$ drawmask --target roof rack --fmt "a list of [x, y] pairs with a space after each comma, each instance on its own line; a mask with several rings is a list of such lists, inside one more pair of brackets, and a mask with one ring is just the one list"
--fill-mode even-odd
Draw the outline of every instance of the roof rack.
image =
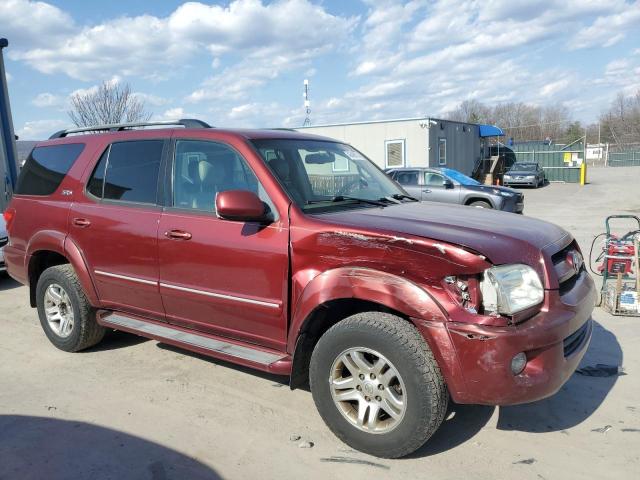
[[151, 126], [164, 126], [179, 125], [185, 128], [214, 128], [202, 120], [194, 119], [178, 119], [180, 120], [136, 122], [99, 125], [61, 130], [50, 136], [49, 139], [63, 138], [71, 134], [86, 132], [99, 132], [106, 131], [111, 132], [122, 131], [130, 129]]

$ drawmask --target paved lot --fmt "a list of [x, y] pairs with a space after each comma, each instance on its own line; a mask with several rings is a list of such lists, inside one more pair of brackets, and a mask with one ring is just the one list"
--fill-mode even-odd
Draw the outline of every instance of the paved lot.
[[[598, 308], [593, 315], [598, 324], [583, 365], [623, 364], [627, 375], [609, 378], [574, 376], [555, 397], [531, 405], [505, 408], [459, 406], [431, 441], [408, 460], [381, 460], [352, 451], [332, 436], [317, 414], [309, 391], [291, 391], [278, 379], [187, 353], [150, 341], [117, 332], [96, 348], [80, 354], [65, 354], [51, 346], [42, 332], [35, 311], [27, 307], [27, 289], [8, 279], [1, 279], [0, 290], [0, 479], [111, 479], [302, 478], [403, 478], [532, 479], [639, 478], [640, 462], [640, 318], [611, 317]], [[561, 224], [574, 233], [585, 251], [592, 237], [603, 230], [604, 216], [614, 213], [640, 213], [640, 167], [590, 171], [590, 186], [552, 184], [540, 190], [526, 190], [526, 214]], [[313, 448], [298, 448], [301, 440], [313, 442]], [[291, 441], [292, 434], [301, 436], [300, 441]]]

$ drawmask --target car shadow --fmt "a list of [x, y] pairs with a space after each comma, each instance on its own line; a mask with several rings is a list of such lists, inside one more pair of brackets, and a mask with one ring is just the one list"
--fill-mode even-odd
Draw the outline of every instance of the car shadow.
[[208, 466], [186, 455], [156, 443], [119, 431], [83, 422], [32, 416], [10, 415], [0, 415], [0, 478], [41, 479], [55, 480], [60, 479], [84, 479], [99, 480], [104, 479], [135, 480], [142, 479], [163, 480], [172, 479], [217, 480], [222, 478]]
[[278, 385], [273, 386], [288, 386], [289, 382], [289, 376], [277, 375], [237, 364], [180, 348], [169, 344], [159, 343], [157, 345], [159, 348], [188, 356], [214, 364], [222, 366], [244, 373], [273, 382]]
[[479, 432], [483, 429], [491, 418], [494, 412], [496, 407], [491, 406], [473, 405], [463, 405], [455, 404], [451, 402], [444, 422], [431, 438], [420, 448], [405, 458], [418, 458], [436, 455], [447, 451], [457, 447], [471, 440]]
[[[617, 380], [618, 376], [602, 377], [583, 376], [575, 373], [562, 388], [553, 396], [534, 403], [500, 408], [497, 428], [501, 430], [515, 430], [534, 433], [554, 431], [565, 431], [583, 422], [597, 410], [614, 386]], [[581, 362], [580, 367], [589, 366], [594, 366], [598, 364], [621, 366], [623, 361], [623, 353], [615, 335], [600, 324], [594, 321], [594, 328], [590, 346], [585, 356]]]
[[[450, 404], [447, 418], [440, 428], [426, 444], [406, 458], [416, 458], [436, 455], [460, 446], [473, 439], [487, 424], [494, 413], [495, 409], [499, 408], [496, 429], [501, 430], [514, 430], [533, 433], [557, 431], [570, 434], [567, 430], [585, 421], [597, 410], [614, 386], [618, 376], [604, 377], [583, 376], [575, 373], [555, 396], [532, 403], [515, 406], [500, 407]], [[614, 334], [595, 321], [594, 328], [590, 346], [579, 367], [601, 364], [614, 365], [622, 365], [623, 352]]]
[[0, 272], [0, 291], [4, 291], [20, 287], [22, 285], [11, 277], [5, 272]]
[[82, 351], [81, 353], [87, 353], [114, 350], [125, 348], [149, 341], [151, 339], [121, 331], [108, 330], [105, 335], [102, 341], [96, 345], [88, 349]]

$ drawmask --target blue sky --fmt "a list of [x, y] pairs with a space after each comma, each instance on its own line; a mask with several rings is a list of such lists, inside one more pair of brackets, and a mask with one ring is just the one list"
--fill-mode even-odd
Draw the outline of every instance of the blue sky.
[[22, 139], [40, 139], [70, 123], [66, 112], [71, 93], [93, 88], [102, 81], [127, 82], [157, 119], [198, 117], [218, 126], [299, 126], [304, 119], [302, 80], [309, 78], [313, 124], [443, 114], [468, 98], [491, 104], [515, 100], [540, 105], [563, 103], [578, 120], [593, 122], [619, 91], [631, 94], [640, 88], [640, 1], [543, 0], [427, 1], [373, 0], [323, 1], [301, 0], [244, 0], [188, 3], [175, 0], [130, 0], [123, 2], [1, 0], [0, 5], [0, 34], [11, 41], [5, 55], [15, 128]]

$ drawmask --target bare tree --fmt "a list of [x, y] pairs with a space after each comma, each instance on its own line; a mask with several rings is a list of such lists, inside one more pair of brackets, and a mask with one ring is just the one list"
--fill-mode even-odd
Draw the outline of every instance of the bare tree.
[[635, 94], [627, 97], [621, 92], [617, 94], [609, 109], [604, 112], [600, 118], [602, 129], [602, 137], [603, 141], [609, 142], [620, 145], [630, 143], [640, 143], [640, 89]]
[[96, 125], [128, 122], [145, 121], [150, 119], [151, 113], [146, 111], [144, 102], [132, 94], [129, 84], [123, 84], [113, 81], [105, 81], [95, 89], [74, 94], [70, 99], [71, 108], [68, 112], [69, 117], [76, 126], [81, 127]]
[[[453, 120], [475, 123], [488, 123], [496, 125], [502, 128], [507, 138], [512, 138], [517, 141], [543, 140], [547, 139], [562, 143], [568, 135], [568, 128], [572, 124], [568, 110], [562, 106], [551, 106], [541, 107], [518, 102], [501, 103], [491, 107], [476, 100], [465, 100], [455, 110], [447, 114], [446, 118]], [[574, 125], [570, 137], [575, 136]]]

